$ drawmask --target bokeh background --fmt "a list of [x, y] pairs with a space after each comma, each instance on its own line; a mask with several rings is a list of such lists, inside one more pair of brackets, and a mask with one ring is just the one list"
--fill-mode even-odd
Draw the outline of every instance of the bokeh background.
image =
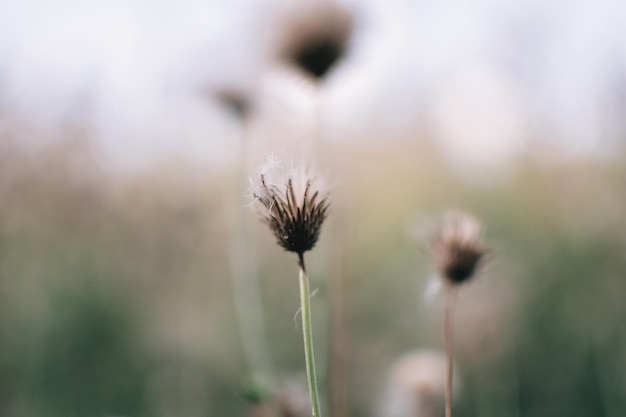
[[[296, 166], [313, 164], [332, 187], [332, 210], [317, 247], [307, 258], [313, 289], [314, 332], [324, 415], [398, 417], [439, 415], [423, 405], [432, 400], [440, 406], [442, 391], [435, 353], [442, 350], [441, 297], [426, 293], [433, 273], [424, 245], [424, 231], [448, 208], [462, 208], [482, 219], [493, 254], [478, 278], [460, 292], [455, 328], [458, 387], [454, 414], [460, 417], [619, 417], [626, 414], [626, 159], [626, 7], [620, 1], [399, 1], [349, 0], [167, 1], [5, 1], [0, 1], [0, 417], [141, 417], [307, 416], [296, 261], [277, 246], [251, 206], [247, 180], [270, 155]], [[328, 59], [327, 39], [341, 46], [331, 68], [318, 77], [294, 50], [321, 45], [312, 62]], [[405, 371], [416, 378], [394, 378], [407, 356], [422, 351], [425, 364]], [[388, 408], [409, 398], [420, 403]]]

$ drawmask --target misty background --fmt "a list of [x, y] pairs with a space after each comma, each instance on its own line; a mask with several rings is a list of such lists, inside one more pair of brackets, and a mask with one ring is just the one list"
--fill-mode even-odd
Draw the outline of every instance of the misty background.
[[[431, 135], [452, 158], [480, 165], [520, 154], [529, 141], [539, 141], [567, 152], [608, 152], [623, 143], [626, 90], [626, 6], [618, 0], [586, 1], [401, 1], [347, 0], [341, 3], [355, 15], [355, 30], [347, 58], [330, 76], [325, 87], [328, 131], [333, 140], [371, 140], [384, 141]], [[106, 163], [129, 168], [173, 154], [203, 164], [225, 157], [236, 134], [211, 92], [224, 86], [257, 93], [260, 101], [284, 119], [308, 116], [307, 99], [290, 77], [284, 77], [273, 52], [282, 36], [281, 23], [297, 10], [297, 2], [270, 0], [242, 1], [51, 1], [4, 1], [0, 5], [0, 105], [3, 112], [40, 124], [83, 123], [88, 127]]]

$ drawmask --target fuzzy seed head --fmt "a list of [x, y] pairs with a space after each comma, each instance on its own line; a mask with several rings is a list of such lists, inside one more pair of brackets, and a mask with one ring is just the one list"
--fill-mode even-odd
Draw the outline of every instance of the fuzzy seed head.
[[[390, 369], [380, 403], [380, 410], [378, 414], [385, 417], [439, 417], [444, 415], [446, 376], [446, 358], [443, 352], [427, 350], [418, 350], [406, 353], [395, 360]], [[453, 400], [457, 399], [461, 389], [459, 371], [455, 366], [453, 380]]]
[[460, 284], [467, 281], [473, 277], [480, 263], [489, 251], [489, 247], [482, 242], [483, 228], [480, 222], [470, 215], [462, 212], [454, 212], [448, 214], [431, 240], [430, 251], [434, 266], [442, 277], [451, 284]]
[[299, 7], [299, 13], [294, 13], [285, 23], [285, 29], [284, 40], [279, 49], [281, 58], [315, 80], [320, 81], [324, 79], [330, 71], [345, 55], [353, 30], [354, 23], [352, 14], [333, 1], [314, 1]]
[[260, 203], [264, 222], [269, 226], [277, 239], [278, 244], [286, 250], [300, 255], [313, 248], [319, 237], [322, 224], [326, 218], [329, 205], [328, 197], [324, 194], [314, 184], [314, 179], [299, 173], [289, 175], [283, 183], [271, 183], [267, 177], [266, 173], [260, 173], [257, 185], [253, 184], [253, 198]]
[[242, 120], [246, 119], [252, 110], [252, 100], [242, 91], [231, 89], [222, 89], [215, 92], [215, 98], [229, 111], [238, 118]]

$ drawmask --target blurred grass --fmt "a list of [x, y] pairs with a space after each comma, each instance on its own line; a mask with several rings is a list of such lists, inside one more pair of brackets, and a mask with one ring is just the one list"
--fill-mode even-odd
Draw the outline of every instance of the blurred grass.
[[[422, 297], [430, 271], [427, 258], [410, 237], [409, 227], [445, 208], [461, 206], [483, 219], [497, 254], [479, 283], [462, 291], [457, 322], [457, 358], [465, 386], [455, 415], [488, 417], [619, 416], [626, 415], [626, 359], [625, 254], [626, 201], [623, 157], [610, 160], [567, 160], [531, 154], [516, 162], [510, 177], [489, 183], [461, 181], [444, 159], [426, 145], [395, 142], [389, 145], [347, 144], [333, 146], [329, 170], [337, 184], [332, 215], [351, 223], [347, 235], [337, 237], [350, 264], [351, 349], [350, 402], [353, 417], [373, 415], [389, 364], [401, 353], [420, 347], [441, 347], [439, 302]], [[247, 415], [239, 387], [246, 373], [237, 336], [227, 258], [234, 213], [229, 212], [233, 201], [245, 203], [233, 188], [236, 171], [193, 176], [167, 164], [142, 174], [111, 176], [97, 169], [97, 162], [82, 138], [35, 152], [24, 151], [9, 137], [4, 137], [0, 165], [0, 416], [228, 416]], [[298, 307], [295, 260], [278, 248], [262, 224], [257, 231], [262, 288], [271, 352], [280, 376], [303, 376], [301, 336], [293, 319]], [[324, 368], [330, 247], [327, 231], [309, 261], [313, 288], [320, 290], [312, 300], [320, 369]]]

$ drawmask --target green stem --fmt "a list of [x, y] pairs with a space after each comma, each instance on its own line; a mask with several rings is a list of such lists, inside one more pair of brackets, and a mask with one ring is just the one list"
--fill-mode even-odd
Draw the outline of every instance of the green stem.
[[320, 417], [320, 410], [315, 368], [314, 352], [311, 321], [310, 300], [309, 283], [305, 268], [302, 254], [299, 254], [299, 272], [300, 292], [302, 316], [302, 325], [306, 366], [306, 370], [313, 417]]

